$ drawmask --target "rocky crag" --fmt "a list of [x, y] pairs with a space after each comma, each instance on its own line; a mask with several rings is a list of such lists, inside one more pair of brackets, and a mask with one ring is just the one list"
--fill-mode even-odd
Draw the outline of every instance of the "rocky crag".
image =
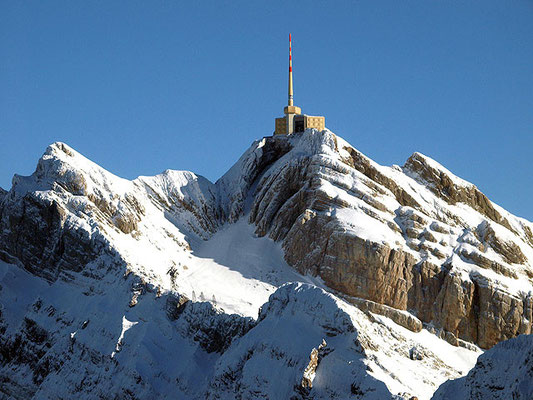
[[256, 233], [282, 242], [287, 262], [301, 273], [321, 277], [328, 287], [342, 294], [407, 311], [422, 322], [443, 329], [449, 340], [455, 343], [460, 339], [488, 348], [501, 341], [518, 335], [531, 333], [532, 316], [533, 240], [533, 226], [530, 222], [512, 215], [493, 203], [473, 185], [457, 177], [436, 162], [418, 153], [413, 154], [402, 167], [382, 167], [330, 132], [308, 132], [300, 136], [267, 138], [256, 146], [265, 154], [255, 162], [250, 162], [251, 156], [242, 161], [245, 176], [260, 176], [254, 189], [249, 221], [256, 225]]

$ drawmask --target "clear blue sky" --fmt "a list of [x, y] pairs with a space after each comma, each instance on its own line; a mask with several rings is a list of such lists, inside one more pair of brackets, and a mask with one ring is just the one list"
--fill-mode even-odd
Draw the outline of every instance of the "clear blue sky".
[[388, 165], [402, 163], [416, 150], [436, 159], [458, 175], [474, 183], [494, 201], [518, 215], [533, 220], [533, 1], [296, 1], [101, 1], [0, 1], [0, 186], [9, 189], [13, 173], [30, 175], [48, 143], [63, 141], [112, 172], [125, 178], [156, 174], [168, 168], [191, 170], [216, 181], [254, 140], [273, 133], [275, 117], [281, 116], [287, 92], [287, 35], [293, 33], [295, 103], [309, 114], [325, 115], [327, 126], [377, 162]]

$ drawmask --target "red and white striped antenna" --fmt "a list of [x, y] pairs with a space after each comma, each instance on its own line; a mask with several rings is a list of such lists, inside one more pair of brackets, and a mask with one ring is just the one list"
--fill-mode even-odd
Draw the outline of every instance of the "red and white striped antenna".
[[289, 76], [288, 97], [288, 104], [289, 106], [293, 106], [294, 102], [293, 101], [293, 88], [292, 67], [292, 38], [290, 32], [289, 34]]

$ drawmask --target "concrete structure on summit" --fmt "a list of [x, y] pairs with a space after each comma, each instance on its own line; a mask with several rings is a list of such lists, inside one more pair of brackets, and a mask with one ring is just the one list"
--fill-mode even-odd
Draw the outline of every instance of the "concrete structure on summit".
[[289, 34], [289, 74], [288, 97], [288, 104], [284, 109], [285, 116], [280, 118], [275, 118], [275, 130], [274, 134], [291, 134], [295, 132], [302, 132], [309, 128], [313, 128], [321, 131], [325, 129], [325, 117], [321, 116], [310, 116], [301, 113], [301, 108], [294, 106], [293, 95], [292, 63], [292, 41], [291, 34]]

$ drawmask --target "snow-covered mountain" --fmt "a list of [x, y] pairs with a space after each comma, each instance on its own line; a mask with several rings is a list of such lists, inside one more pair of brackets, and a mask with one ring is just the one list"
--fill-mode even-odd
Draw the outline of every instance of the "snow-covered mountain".
[[526, 400], [533, 399], [533, 339], [531, 335], [520, 335], [520, 336], [500, 343], [495, 346], [479, 357], [475, 367], [464, 377], [444, 383], [433, 396], [432, 400], [461, 399], [473, 399], [477, 400], [492, 399], [505, 400], [509, 399], [518, 400]]
[[159, 175], [129, 181], [111, 174], [61, 142], [49, 146], [31, 177], [15, 176], [10, 192], [0, 191], [0, 398], [84, 398], [173, 399], [294, 398], [429, 399], [442, 382], [466, 375], [482, 351], [503, 340], [532, 332], [533, 224], [516, 217], [489, 201], [475, 186], [460, 179], [434, 161], [415, 152], [403, 167], [380, 167], [330, 131], [302, 133], [267, 137], [254, 143], [216, 184], [190, 172], [168, 170]]

